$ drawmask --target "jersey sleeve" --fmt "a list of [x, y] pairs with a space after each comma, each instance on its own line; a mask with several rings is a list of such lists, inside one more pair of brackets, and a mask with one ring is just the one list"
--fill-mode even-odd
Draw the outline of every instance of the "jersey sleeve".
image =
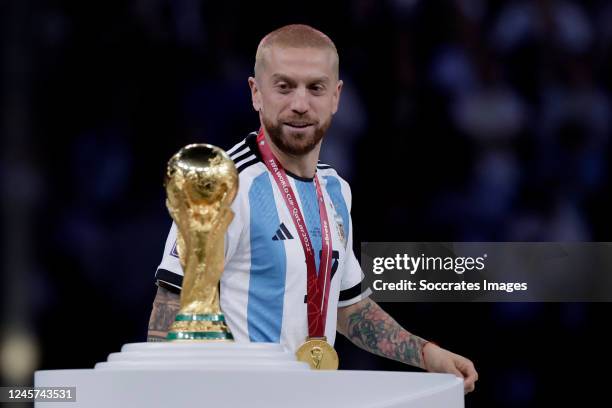
[[155, 276], [158, 285], [165, 287], [169, 289], [180, 290], [183, 278], [183, 272], [179, 258], [177, 244], [177, 225], [173, 222], [167, 237], [161, 262], [156, 271]]
[[[158, 267], [155, 274], [156, 281], [158, 285], [174, 291], [180, 291], [182, 284], [184, 273], [180, 263], [177, 245], [177, 236], [178, 230], [176, 224], [173, 222], [167, 237], [161, 262]], [[242, 198], [239, 193], [231, 207], [234, 213], [234, 217], [228, 228], [224, 238], [225, 264], [227, 264], [236, 251], [243, 229], [244, 224], [243, 217], [243, 212], [240, 207], [244, 205]]]
[[[371, 289], [367, 287], [362, 287], [365, 276], [355, 255], [353, 249], [353, 237], [352, 218], [349, 212], [349, 230], [347, 246], [347, 259], [345, 264], [340, 287], [340, 291], [338, 307], [345, 307], [358, 302], [363, 299], [367, 298], [371, 293]], [[351, 194], [349, 185], [343, 179], [342, 186], [342, 192], [346, 201], [350, 213], [351, 203]]]

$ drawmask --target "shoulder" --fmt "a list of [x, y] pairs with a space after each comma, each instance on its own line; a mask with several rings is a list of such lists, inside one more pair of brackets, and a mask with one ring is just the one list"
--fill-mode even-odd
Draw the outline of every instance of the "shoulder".
[[266, 171], [256, 144], [257, 132], [252, 132], [245, 138], [227, 150], [227, 153], [234, 162], [239, 175], [240, 190], [243, 190], [251, 184], [254, 178]]
[[227, 150], [227, 153], [234, 162], [239, 173], [241, 173], [245, 170], [261, 161], [259, 153], [256, 144], [256, 133], [252, 132], [245, 138]]
[[347, 202], [350, 208], [351, 196], [351, 189], [349, 183], [343, 178], [339, 174], [331, 165], [325, 163], [319, 162], [317, 165], [317, 173], [320, 177], [323, 183], [328, 191], [333, 190], [337, 190], [341, 193], [343, 197]]
[[252, 132], [246, 137], [225, 151], [233, 161], [238, 173], [238, 180], [239, 186], [237, 195], [233, 205], [234, 209], [243, 206], [248, 205], [249, 199], [249, 192], [254, 181], [262, 174], [266, 172], [266, 167], [261, 159], [261, 156], [257, 147], [257, 132]]
[[340, 175], [331, 165], [319, 161], [317, 164], [317, 174], [321, 177], [326, 179], [332, 177], [336, 179], [344, 186], [350, 189], [349, 183], [343, 178]]

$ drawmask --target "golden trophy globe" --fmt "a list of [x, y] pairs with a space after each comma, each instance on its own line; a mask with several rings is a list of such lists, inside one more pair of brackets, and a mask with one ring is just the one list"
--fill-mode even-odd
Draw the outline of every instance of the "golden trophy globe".
[[191, 144], [183, 148], [168, 161], [165, 184], [167, 196], [166, 205], [178, 229], [177, 246], [180, 261], [184, 274], [180, 302], [180, 309], [166, 337], [171, 340], [233, 341], [233, 337], [227, 325], [219, 304], [219, 283], [224, 267], [224, 239], [225, 233], [234, 215], [230, 207], [236, 195], [238, 187], [238, 175], [234, 163], [224, 151], [214, 146], [206, 144]]

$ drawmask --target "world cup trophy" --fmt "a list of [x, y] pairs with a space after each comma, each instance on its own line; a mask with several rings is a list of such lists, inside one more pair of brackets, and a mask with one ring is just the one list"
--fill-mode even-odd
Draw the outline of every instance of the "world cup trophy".
[[233, 337], [227, 325], [219, 304], [219, 283], [224, 267], [224, 239], [225, 233], [234, 215], [230, 207], [236, 195], [238, 187], [238, 174], [233, 162], [223, 150], [209, 144], [192, 144], [183, 148], [168, 161], [165, 184], [167, 196], [166, 205], [178, 229], [177, 246], [180, 262], [184, 273], [180, 303], [180, 309], [167, 335], [167, 340], [233, 341]]

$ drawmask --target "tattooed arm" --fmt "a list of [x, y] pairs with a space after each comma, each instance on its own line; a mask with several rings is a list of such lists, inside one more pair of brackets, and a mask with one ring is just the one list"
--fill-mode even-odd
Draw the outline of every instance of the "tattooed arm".
[[422, 356], [423, 348], [427, 341], [406, 331], [389, 315], [372, 300], [367, 298], [357, 303], [338, 310], [338, 331], [359, 347], [369, 352], [414, 366], [425, 369]]
[[153, 307], [149, 323], [147, 341], [154, 342], [165, 341], [167, 332], [173, 322], [180, 307], [180, 296], [162, 287], [158, 287], [158, 291], [153, 304]]
[[355, 304], [338, 309], [338, 331], [359, 347], [369, 352], [433, 372], [448, 373], [454, 374], [464, 379], [464, 389], [466, 393], [474, 390], [474, 384], [478, 377], [477, 373], [472, 362], [466, 358], [453, 353], [410, 333], [403, 328], [389, 315], [372, 300], [367, 298]]

